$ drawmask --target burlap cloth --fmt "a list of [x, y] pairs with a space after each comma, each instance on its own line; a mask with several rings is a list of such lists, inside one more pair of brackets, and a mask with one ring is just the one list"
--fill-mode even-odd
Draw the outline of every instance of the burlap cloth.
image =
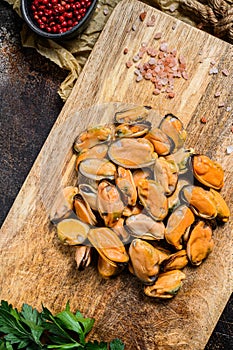
[[[68, 71], [68, 75], [61, 85], [58, 92], [64, 102], [68, 97], [91, 51], [111, 13], [115, 6], [122, 0], [99, 0], [94, 14], [88, 26], [84, 32], [76, 38], [69, 41], [56, 43], [52, 40], [39, 37], [36, 35], [24, 24], [21, 34], [22, 45], [25, 47], [30, 47], [34, 48], [42, 55], [54, 62], [62, 68]], [[188, 23], [233, 44], [233, 0], [144, 0], [144, 2]], [[4, 0], [12, 5], [16, 12], [20, 15], [20, 0]]]

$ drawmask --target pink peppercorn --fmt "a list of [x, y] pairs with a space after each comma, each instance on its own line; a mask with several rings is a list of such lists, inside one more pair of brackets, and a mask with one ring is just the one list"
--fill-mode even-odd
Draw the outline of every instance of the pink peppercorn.
[[65, 32], [71, 29], [78, 24], [81, 19], [85, 16], [88, 9], [91, 5], [93, 1], [89, 0], [65, 0], [33, 0], [31, 6], [32, 16], [34, 20], [38, 25], [40, 29], [47, 32], [56, 34]]

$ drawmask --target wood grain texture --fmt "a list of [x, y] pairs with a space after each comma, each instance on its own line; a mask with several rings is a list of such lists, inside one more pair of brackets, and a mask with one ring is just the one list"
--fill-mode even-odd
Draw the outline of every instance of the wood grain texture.
[[[157, 349], [161, 350], [178, 349], [203, 349], [231, 293], [232, 287], [232, 221], [214, 231], [215, 248], [213, 252], [205, 262], [198, 269], [186, 268], [187, 277], [179, 294], [172, 301], [159, 303], [143, 295], [142, 284], [126, 271], [122, 275], [111, 281], [104, 281], [98, 275], [94, 266], [79, 273], [75, 267], [73, 248], [63, 246], [58, 242], [55, 231], [48, 218], [49, 210], [58, 191], [67, 183], [71, 184], [76, 182], [73, 166], [75, 159], [71, 149], [75, 136], [87, 126], [102, 123], [111, 120], [115, 110], [119, 108], [117, 102], [151, 105], [157, 111], [156, 116], [151, 116], [155, 122], [167, 112], [172, 112], [182, 119], [188, 130], [187, 146], [193, 146], [197, 152], [203, 152], [223, 165], [225, 172], [225, 185], [222, 192], [232, 211], [232, 155], [226, 155], [226, 147], [232, 143], [232, 111], [226, 111], [226, 106], [233, 108], [232, 100], [233, 52], [232, 46], [143, 4], [132, 0], [127, 0], [118, 5], [101, 35], [71, 94], [55, 124], [2, 227], [0, 238], [0, 296], [19, 308], [24, 301], [40, 309], [41, 303], [55, 311], [60, 311], [69, 299], [73, 310], [80, 309], [85, 315], [96, 319], [91, 339], [101, 339], [107, 341], [115, 337], [123, 339], [127, 349]], [[152, 86], [146, 80], [136, 84], [133, 69], [125, 69], [125, 62], [137, 53], [142, 41], [154, 46], [159, 45], [153, 38], [156, 33], [162, 31], [164, 39], [186, 57], [190, 77], [188, 81], [178, 80], [175, 85], [176, 97], [172, 100], [152, 95]], [[147, 27], [146, 22], [140, 22], [139, 15], [143, 10], [147, 11], [148, 18], [154, 13], [156, 20], [156, 27]], [[215, 76], [209, 75], [210, 61], [215, 61], [220, 73]], [[205, 115], [208, 120], [207, 124], [200, 124], [200, 118]], [[221, 74], [221, 69], [228, 69], [230, 74], [226, 77]], [[213, 98], [216, 91], [222, 91], [219, 99]], [[128, 56], [122, 55], [125, 47], [129, 49]], [[224, 101], [225, 107], [219, 108], [218, 103]], [[132, 24], [136, 25], [137, 31], [132, 31]]]

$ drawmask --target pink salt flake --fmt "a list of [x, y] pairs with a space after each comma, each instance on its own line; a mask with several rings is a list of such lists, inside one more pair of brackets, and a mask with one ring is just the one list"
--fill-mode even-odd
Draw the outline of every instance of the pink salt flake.
[[157, 64], [156, 63], [156, 62], [155, 58], [149, 58], [151, 59], [147, 62], [151, 65]]
[[161, 79], [161, 83], [164, 87], [165, 86], [168, 84], [168, 79], [165, 77]]
[[221, 94], [221, 92], [217, 91], [214, 95], [215, 98], [219, 97]]
[[175, 93], [173, 92], [171, 92], [167, 94], [167, 97], [171, 99], [175, 97]]
[[155, 89], [153, 92], [154, 95], [159, 95], [160, 94], [160, 90], [159, 89]]
[[176, 6], [173, 4], [171, 4], [169, 8], [169, 11], [173, 13], [176, 9]]
[[147, 72], [145, 75], [145, 79], [148, 80], [150, 80], [152, 78], [152, 74]]
[[218, 68], [214, 67], [209, 70], [209, 75], [216, 74], [218, 73]]
[[188, 80], [188, 75], [186, 71], [183, 71], [182, 73], [182, 77], [186, 80]]
[[168, 44], [166, 42], [162, 42], [164, 43], [161, 43], [160, 48], [159, 47], [160, 51], [165, 52], [167, 52], [168, 48]]
[[180, 55], [179, 58], [179, 62], [180, 64], [184, 64], [185, 65], [186, 64], [186, 60], [185, 60], [184, 56]]
[[160, 59], [164, 58], [164, 53], [163, 52], [159, 52], [158, 56], [159, 58]]
[[154, 39], [157, 40], [161, 39], [162, 35], [162, 34], [163, 33], [159, 32], [155, 34]]
[[211, 60], [210, 63], [211, 65], [215, 65], [216, 63], [216, 61], [215, 60]]
[[227, 69], [223, 69], [222, 72], [222, 73], [224, 76], [228, 76], [229, 75], [229, 71]]
[[138, 55], [135, 55], [133, 58], [134, 63], [135, 62], [138, 62], [140, 58]]
[[158, 52], [158, 51], [154, 49], [150, 51], [150, 56], [153, 57], [157, 56]]
[[147, 27], [154, 27], [155, 26], [155, 22], [150, 20], [150, 21], [147, 22]]
[[172, 49], [170, 52], [174, 58], [175, 56], [176, 58], [177, 52], [177, 50], [176, 49]]
[[145, 53], [145, 51], [139, 51], [138, 55], [140, 59], [143, 58], [143, 57]]
[[127, 69], [128, 68], [132, 67], [133, 63], [132, 61], [127, 61], [126, 64]]
[[141, 74], [139, 69], [136, 69], [134, 72], [135, 76], [136, 74], [137, 76]]
[[140, 82], [143, 78], [143, 76], [142, 75], [138, 75], [136, 79], [136, 82]]

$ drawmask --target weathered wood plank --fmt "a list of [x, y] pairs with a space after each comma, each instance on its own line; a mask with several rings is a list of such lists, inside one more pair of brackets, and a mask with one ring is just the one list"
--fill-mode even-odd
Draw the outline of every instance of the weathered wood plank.
[[[120, 102], [150, 105], [156, 109], [161, 116], [168, 112], [175, 114], [183, 120], [188, 130], [188, 145], [220, 162], [225, 170], [225, 185], [222, 192], [232, 209], [232, 155], [226, 155], [225, 148], [232, 143], [231, 125], [232, 121], [232, 110], [227, 111], [226, 107], [233, 108], [232, 102], [233, 50], [232, 46], [145, 5], [136, 1], [124, 0], [115, 10], [99, 39], [70, 97], [66, 103], [3, 225], [0, 237], [1, 266], [0, 279], [0, 296], [19, 307], [24, 301], [39, 308], [42, 302], [55, 311], [61, 310], [69, 299], [73, 309], [79, 308], [85, 315], [96, 317], [93, 338], [108, 340], [117, 337], [123, 339], [129, 349], [203, 349], [230, 295], [232, 286], [232, 256], [232, 226], [231, 222], [215, 230], [215, 248], [205, 263], [197, 269], [186, 268], [187, 277], [181, 290], [174, 300], [159, 304], [143, 295], [142, 284], [127, 272], [111, 281], [102, 281], [93, 266], [80, 273], [75, 269], [73, 248], [61, 246], [57, 239], [55, 231], [49, 221], [48, 215], [56, 193], [65, 184], [75, 182], [73, 168], [74, 160], [71, 149], [75, 136], [87, 126], [110, 121], [118, 104], [109, 102]], [[163, 32], [163, 39], [185, 56], [188, 64], [189, 81], [177, 80], [175, 84], [175, 99], [166, 99], [163, 94], [154, 97], [152, 85], [146, 81], [135, 83], [134, 68], [126, 69], [125, 62], [136, 54], [142, 42], [146, 42], [153, 46], [158, 46], [158, 42], [153, 39], [156, 32]], [[143, 10], [147, 10], [147, 19], [153, 14], [156, 20], [155, 27], [147, 27], [145, 22], [139, 21], [139, 15]], [[209, 75], [210, 61], [215, 61], [220, 74]], [[96, 106], [86, 113], [85, 108], [105, 103], [104, 108]], [[201, 116], [207, 116], [207, 124], [200, 124]], [[226, 77], [220, 72], [227, 68], [230, 74]], [[213, 98], [216, 91], [222, 92], [219, 98]], [[123, 51], [126, 46], [130, 52], [124, 56]], [[225, 107], [218, 108], [219, 102], [225, 102]], [[137, 29], [132, 31], [133, 23]]]

